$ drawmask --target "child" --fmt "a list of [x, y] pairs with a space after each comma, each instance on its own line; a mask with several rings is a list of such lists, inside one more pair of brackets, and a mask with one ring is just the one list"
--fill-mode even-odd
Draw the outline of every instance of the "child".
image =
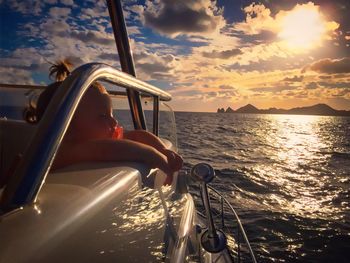
[[[125, 132], [122, 139], [113, 139], [113, 134], [118, 123], [113, 117], [110, 97], [104, 87], [98, 83], [93, 83], [88, 89], [82, 98], [74, 115], [56, 156], [53, 164], [52, 169], [56, 169], [79, 162], [100, 161], [135, 161], [145, 163], [151, 168], [158, 168], [165, 172], [168, 176], [165, 183], [170, 184], [172, 180], [172, 173], [182, 168], [183, 159], [176, 153], [166, 148], [160, 139], [151, 133], [143, 130], [138, 130]], [[37, 122], [42, 116], [45, 108], [55, 91], [59, 86], [60, 82], [56, 82], [48, 87], [39, 97], [37, 108]], [[62, 75], [69, 75], [69, 67], [66, 60], [53, 65], [50, 69], [51, 73], [56, 71], [56, 80], [62, 80]]]

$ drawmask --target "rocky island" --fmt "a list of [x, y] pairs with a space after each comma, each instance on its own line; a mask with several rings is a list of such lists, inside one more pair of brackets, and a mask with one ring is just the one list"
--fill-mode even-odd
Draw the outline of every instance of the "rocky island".
[[218, 108], [217, 111], [219, 113], [232, 113], [255, 114], [280, 114], [303, 115], [310, 115], [331, 116], [350, 116], [350, 111], [342, 110], [336, 110], [326, 104], [317, 104], [312, 106], [304, 107], [298, 107], [290, 109], [279, 109], [275, 108], [263, 109], [259, 109], [254, 106], [250, 104], [248, 104], [242, 107], [241, 107], [234, 111], [230, 106], [226, 110], [223, 108]]

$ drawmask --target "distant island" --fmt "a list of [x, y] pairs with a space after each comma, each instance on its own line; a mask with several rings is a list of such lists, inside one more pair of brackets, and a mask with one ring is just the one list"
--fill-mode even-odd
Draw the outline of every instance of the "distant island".
[[342, 110], [336, 110], [332, 108], [326, 104], [318, 104], [311, 106], [305, 107], [301, 107], [293, 108], [288, 110], [284, 109], [271, 108], [267, 109], [259, 109], [254, 106], [250, 104], [246, 105], [234, 111], [230, 106], [226, 110], [223, 108], [218, 108], [216, 113], [233, 113], [256, 114], [281, 114], [304, 115], [309, 115], [332, 116], [350, 116], [350, 111]]

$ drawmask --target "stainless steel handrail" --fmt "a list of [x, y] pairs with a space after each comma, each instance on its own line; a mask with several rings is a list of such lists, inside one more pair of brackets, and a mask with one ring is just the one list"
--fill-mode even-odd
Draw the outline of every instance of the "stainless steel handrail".
[[[249, 241], [246, 234], [240, 219], [238, 215], [235, 210], [227, 199], [220, 193], [214, 188], [212, 186], [208, 185], [208, 188], [214, 192], [226, 203], [233, 214], [236, 220], [239, 227], [239, 229], [243, 236], [244, 240], [247, 245], [249, 252], [253, 262], [256, 263], [257, 263], [255, 256], [252, 249]], [[223, 216], [223, 210], [221, 213], [221, 216]]]
[[38, 125], [38, 131], [33, 138], [24, 154], [25, 158], [19, 164], [14, 174], [10, 179], [5, 189], [0, 202], [0, 208], [10, 210], [35, 201], [48, 173], [61, 142], [75, 111], [83, 95], [91, 84], [97, 80], [104, 80], [122, 87], [148, 93], [154, 96], [157, 96], [166, 101], [171, 100], [171, 95], [151, 85], [136, 79], [129, 75], [104, 64], [98, 63], [89, 63], [81, 66], [75, 70], [66, 78], [57, 91]]
[[[0, 88], [5, 88], [17, 90], [23, 89], [36, 90], [43, 90], [48, 86], [38, 85], [32, 85], [20, 84], [16, 84], [0, 83]], [[127, 97], [127, 91], [122, 91], [108, 90], [107, 88], [108, 93], [113, 96], [123, 96]], [[151, 94], [141, 93], [140, 96], [142, 98], [158, 98], [158, 97]], [[163, 101], [161, 98], [160, 101]]]

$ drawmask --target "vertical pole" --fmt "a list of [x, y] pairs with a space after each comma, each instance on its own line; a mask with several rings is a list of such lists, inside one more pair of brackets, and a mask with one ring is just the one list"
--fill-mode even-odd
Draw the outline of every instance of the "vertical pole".
[[158, 96], [153, 96], [153, 131], [154, 135], [158, 136], [159, 130], [159, 98]]
[[240, 229], [238, 225], [237, 229], [238, 227], [238, 235], [237, 239], [238, 251], [238, 263], [242, 262], [241, 261], [241, 255], [240, 246], [241, 248], [240, 243]]
[[209, 196], [207, 189], [207, 186], [204, 182], [203, 184], [202, 191], [202, 195], [204, 199], [204, 204], [206, 212], [206, 215], [208, 223], [209, 234], [213, 239], [213, 240], [217, 239], [217, 235], [212, 216], [211, 211], [210, 205]]
[[[107, 0], [107, 4], [111, 21], [112, 26], [115, 40], [117, 47], [122, 71], [127, 73], [135, 77], [136, 75], [134, 64], [127, 31], [124, 18], [122, 6], [120, 0]], [[142, 108], [140, 96], [139, 92], [132, 90], [127, 89], [129, 103], [135, 128], [136, 129], [147, 129], [144, 114]]]
[[220, 196], [221, 212], [221, 220], [222, 230], [223, 230], [225, 226], [224, 219], [224, 203], [223, 198], [224, 197]]

